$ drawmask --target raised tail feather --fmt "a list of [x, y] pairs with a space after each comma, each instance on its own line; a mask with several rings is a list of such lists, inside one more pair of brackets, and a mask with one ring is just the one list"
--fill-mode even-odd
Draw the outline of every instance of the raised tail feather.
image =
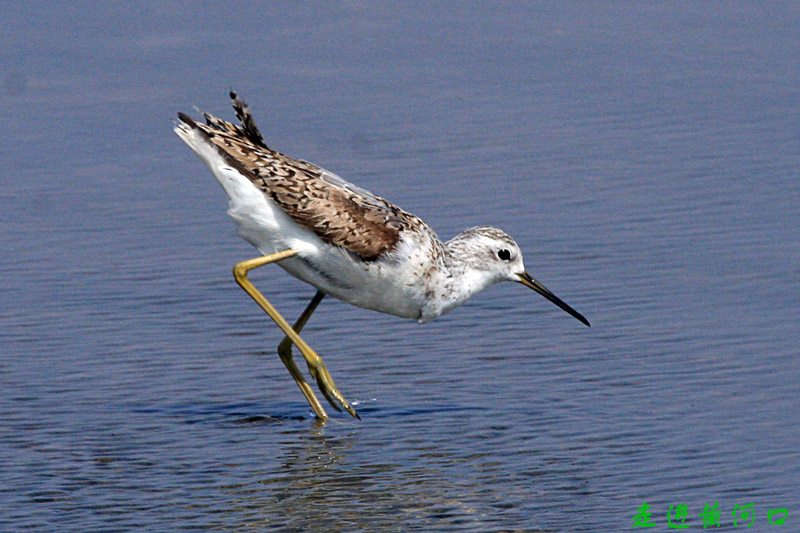
[[268, 148], [264, 141], [260, 132], [256, 125], [248, 106], [243, 100], [239, 99], [237, 93], [231, 89], [229, 94], [237, 117], [240, 122], [244, 135], [254, 144], [261, 147]]
[[[248, 106], [243, 100], [239, 99], [235, 91], [230, 91], [230, 95], [235, 113], [241, 125], [233, 124], [206, 112], [201, 112], [208, 126], [221, 132], [226, 132], [246, 138], [256, 146], [268, 149], [258, 128], [256, 125]], [[197, 128], [195, 121], [183, 113], [178, 113], [180, 120], [188, 125], [192, 128]], [[209, 134], [208, 130], [202, 133]]]

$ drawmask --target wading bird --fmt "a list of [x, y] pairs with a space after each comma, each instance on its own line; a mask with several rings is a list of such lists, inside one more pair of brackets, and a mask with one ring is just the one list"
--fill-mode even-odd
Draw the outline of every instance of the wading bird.
[[[234, 279], [279, 326], [286, 336], [278, 348], [279, 355], [319, 419], [327, 419], [326, 412], [292, 358], [292, 343], [298, 347], [323, 395], [334, 408], [359, 416], [339, 391], [321, 358], [302, 339], [298, 334], [326, 294], [353, 305], [427, 323], [463, 303], [473, 295], [500, 281], [513, 281], [529, 287], [588, 326], [590, 322], [527, 273], [518, 244], [504, 231], [486, 226], [472, 227], [444, 243], [422, 219], [314, 164], [286, 156], [267, 147], [246, 104], [232, 91], [230, 95], [239, 124], [234, 124], [204, 113], [205, 125], [180, 112], [175, 132], [206, 164], [229, 197], [228, 213], [238, 227], [238, 233], [263, 255], [234, 265]], [[292, 327], [246, 277], [251, 269], [274, 262], [295, 277], [316, 287], [318, 291]]]

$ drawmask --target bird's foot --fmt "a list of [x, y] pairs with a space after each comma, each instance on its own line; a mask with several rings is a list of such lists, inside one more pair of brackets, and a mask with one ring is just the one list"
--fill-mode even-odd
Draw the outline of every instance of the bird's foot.
[[343, 408], [352, 416], [360, 420], [360, 417], [350, 404], [339, 391], [334, 382], [322, 359], [318, 358], [313, 364], [309, 362], [308, 367], [311, 374], [317, 382], [320, 390], [331, 405], [339, 412]]

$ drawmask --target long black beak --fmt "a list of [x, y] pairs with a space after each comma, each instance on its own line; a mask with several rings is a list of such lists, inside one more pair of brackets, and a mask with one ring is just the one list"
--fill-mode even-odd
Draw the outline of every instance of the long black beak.
[[518, 275], [522, 284], [532, 289], [583, 323], [587, 326], [591, 326], [586, 318], [556, 296], [542, 284], [531, 277], [527, 272]]

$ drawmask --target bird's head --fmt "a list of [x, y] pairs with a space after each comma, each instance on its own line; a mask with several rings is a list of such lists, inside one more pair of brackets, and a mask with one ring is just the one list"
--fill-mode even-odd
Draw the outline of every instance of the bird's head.
[[586, 325], [590, 325], [586, 318], [556, 296], [542, 284], [528, 273], [525, 268], [521, 250], [515, 241], [505, 232], [496, 228], [485, 226], [479, 226], [465, 231], [446, 244], [457, 257], [461, 258], [478, 277], [483, 280], [483, 285], [487, 286], [500, 281], [511, 281], [523, 284], [539, 294]]

